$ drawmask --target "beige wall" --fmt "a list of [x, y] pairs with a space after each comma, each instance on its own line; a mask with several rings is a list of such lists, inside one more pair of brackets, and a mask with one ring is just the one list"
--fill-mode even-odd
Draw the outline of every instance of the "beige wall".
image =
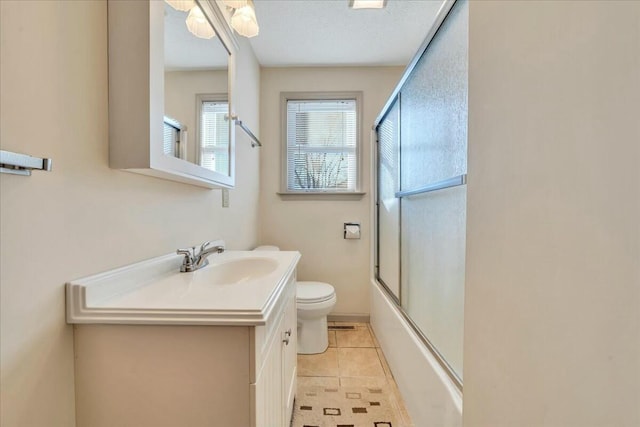
[[551, 427], [640, 426], [640, 163], [640, 127], [637, 114], [640, 97], [640, 2], [482, 2], [470, 3], [468, 218], [465, 342], [464, 426], [469, 427]]
[[[259, 152], [250, 148], [249, 142], [239, 134], [237, 149], [237, 184], [230, 194], [230, 209], [221, 209], [221, 192], [110, 169], [108, 165], [107, 65], [107, 11], [105, 1], [36, 2], [0, 1], [1, 24], [1, 149], [53, 158], [53, 172], [36, 172], [30, 177], [0, 174], [1, 328], [1, 425], [8, 427], [74, 426], [73, 340], [71, 327], [65, 324], [64, 285], [66, 281], [173, 251], [177, 247], [195, 244], [206, 239], [224, 238], [232, 249], [245, 249], [257, 244]], [[238, 75], [245, 82], [237, 87], [238, 100], [237, 111], [252, 127], [258, 124], [259, 67], [246, 41], [241, 39], [241, 50], [238, 60]]]
[[[261, 154], [260, 239], [261, 244], [275, 244], [286, 250], [299, 250], [302, 255], [297, 276], [301, 280], [327, 281], [336, 287], [338, 301], [333, 314], [369, 314], [370, 228], [369, 210], [372, 199], [370, 177], [371, 149], [370, 144], [370, 131], [374, 121], [399, 79], [403, 69], [399, 67], [370, 67], [361, 68], [263, 68], [261, 75], [261, 119], [260, 126], [263, 145]], [[281, 142], [280, 93], [296, 91], [363, 91], [362, 132], [362, 188], [367, 194], [359, 200], [312, 200], [302, 197], [285, 200], [275, 193], [280, 190]], [[343, 222], [361, 222], [362, 240], [344, 240], [342, 234]]]

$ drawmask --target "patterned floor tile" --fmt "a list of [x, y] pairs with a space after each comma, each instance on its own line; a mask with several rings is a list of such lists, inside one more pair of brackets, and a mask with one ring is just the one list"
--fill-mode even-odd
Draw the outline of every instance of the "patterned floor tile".
[[369, 324], [356, 322], [329, 322], [329, 348], [323, 354], [309, 355], [298, 355], [298, 371], [296, 399], [291, 427], [414, 427], [408, 414], [383, 353]]

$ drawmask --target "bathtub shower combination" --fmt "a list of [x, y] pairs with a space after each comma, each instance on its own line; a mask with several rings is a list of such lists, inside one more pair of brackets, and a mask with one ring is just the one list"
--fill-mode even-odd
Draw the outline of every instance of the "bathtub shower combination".
[[461, 415], [463, 319], [465, 264], [467, 143], [468, 29], [468, 5], [466, 0], [460, 0], [454, 3], [445, 3], [439, 13], [433, 28], [404, 75], [376, 122], [377, 148], [376, 242], [372, 320], [416, 425], [461, 425]]

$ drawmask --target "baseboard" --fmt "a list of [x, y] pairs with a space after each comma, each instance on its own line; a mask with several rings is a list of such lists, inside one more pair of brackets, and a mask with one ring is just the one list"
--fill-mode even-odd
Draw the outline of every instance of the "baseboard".
[[349, 322], [366, 323], [370, 323], [370, 314], [355, 314], [357, 313], [349, 314], [339, 314], [330, 314], [326, 317], [328, 321], [339, 322]]

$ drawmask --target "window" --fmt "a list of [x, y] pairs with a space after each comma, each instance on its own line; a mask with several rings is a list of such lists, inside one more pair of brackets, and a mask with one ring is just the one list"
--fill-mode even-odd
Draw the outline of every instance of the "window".
[[229, 144], [230, 128], [228, 119], [229, 109], [228, 102], [225, 95], [197, 95], [198, 117], [198, 153], [198, 164], [208, 169], [227, 175], [229, 175], [230, 157], [230, 148]]
[[359, 191], [360, 113], [361, 93], [290, 93], [282, 94], [283, 112], [283, 133], [284, 137], [283, 164], [287, 168], [283, 173], [283, 193], [355, 193]]

